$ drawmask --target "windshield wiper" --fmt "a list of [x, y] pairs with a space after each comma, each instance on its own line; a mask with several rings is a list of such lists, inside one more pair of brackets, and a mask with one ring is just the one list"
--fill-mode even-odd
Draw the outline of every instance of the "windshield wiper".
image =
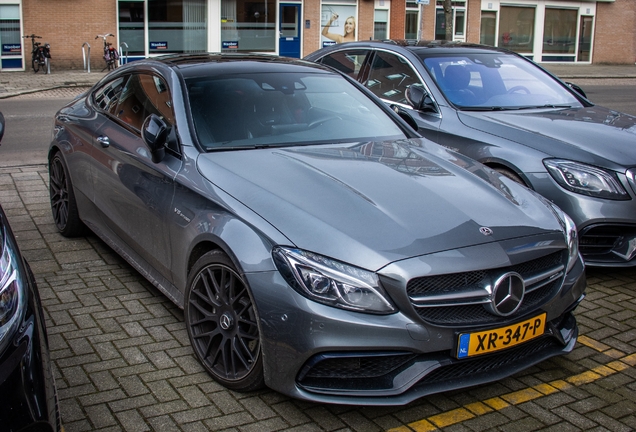
[[572, 106], [570, 105], [562, 105], [548, 104], [544, 104], [546, 105], [527, 106], [519, 107], [519, 109], [531, 109], [550, 108], [572, 108]]
[[503, 106], [479, 106], [461, 107], [462, 110], [471, 111], [496, 111], [519, 110], [531, 109], [552, 108], [572, 108], [572, 105], [562, 105], [547, 104], [543, 105], [521, 106], [511, 106], [507, 107]]
[[472, 111], [495, 111], [516, 110], [523, 109], [526, 107], [513, 107], [491, 106], [469, 106], [467, 107], [461, 107], [460, 106], [461, 110]]

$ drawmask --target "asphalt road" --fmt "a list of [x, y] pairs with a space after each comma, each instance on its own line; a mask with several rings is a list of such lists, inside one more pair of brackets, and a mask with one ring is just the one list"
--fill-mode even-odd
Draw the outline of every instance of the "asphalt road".
[[0, 108], [5, 118], [6, 125], [5, 134], [0, 147], [0, 167], [6, 167], [30, 164], [45, 164], [47, 160], [47, 151], [50, 140], [53, 123], [53, 117], [58, 109], [71, 100], [71, 98], [60, 99], [40, 98], [29, 98], [17, 97], [0, 101]]
[[588, 84], [583, 84], [583, 88], [590, 100], [595, 103], [619, 111], [627, 113], [632, 115], [636, 115], [636, 80], [630, 80], [632, 84], [626, 83]]

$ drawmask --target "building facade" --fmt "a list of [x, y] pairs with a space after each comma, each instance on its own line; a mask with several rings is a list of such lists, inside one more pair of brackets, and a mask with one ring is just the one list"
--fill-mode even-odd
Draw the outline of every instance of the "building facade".
[[[113, 33], [106, 39], [119, 48], [128, 60], [170, 53], [195, 52], [256, 52], [302, 57], [324, 46], [354, 40], [383, 39], [444, 39], [446, 31], [442, 0], [117, 0], [0, 0], [0, 71], [23, 70], [30, 68], [32, 43], [25, 35], [35, 34], [43, 37], [35, 41], [50, 42], [53, 68], [82, 69], [89, 58], [94, 71], [103, 68], [103, 39], [96, 36]], [[453, 0], [453, 36], [455, 40], [505, 47], [541, 62], [635, 64], [636, 57], [636, 0]]]

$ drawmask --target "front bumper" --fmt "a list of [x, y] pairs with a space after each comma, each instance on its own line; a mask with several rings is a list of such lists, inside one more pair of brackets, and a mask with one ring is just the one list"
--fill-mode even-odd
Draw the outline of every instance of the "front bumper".
[[574, 220], [579, 232], [580, 251], [587, 266], [594, 267], [631, 267], [636, 266], [636, 194], [624, 175], [620, 180], [631, 198], [627, 200], [612, 200], [595, 198], [567, 191], [558, 186], [548, 173], [528, 173], [528, 178], [534, 190], [557, 205]]
[[[313, 302], [295, 292], [277, 272], [254, 273], [246, 275], [258, 310], [266, 384], [271, 388], [292, 397], [318, 402], [364, 405], [402, 405], [428, 394], [471, 386], [501, 379], [553, 356], [568, 353], [573, 349], [578, 332], [572, 312], [584, 297], [585, 279], [582, 263], [579, 259], [574, 268], [564, 277], [562, 288], [540, 307], [524, 311], [523, 315], [511, 317], [504, 323], [477, 326], [455, 325], [432, 325], [420, 319], [416, 313], [400, 306], [400, 312], [390, 315], [376, 315], [345, 311]], [[544, 336], [499, 352], [459, 361], [455, 356], [458, 333], [494, 328], [522, 321], [544, 312], [548, 320]]]

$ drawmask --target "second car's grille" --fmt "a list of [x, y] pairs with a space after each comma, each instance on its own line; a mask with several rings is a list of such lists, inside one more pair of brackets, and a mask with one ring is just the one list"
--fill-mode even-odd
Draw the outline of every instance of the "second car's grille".
[[484, 287], [492, 285], [493, 281], [505, 273], [514, 272], [521, 275], [526, 285], [523, 302], [516, 313], [520, 315], [547, 302], [559, 289], [563, 280], [563, 252], [557, 252], [540, 258], [505, 268], [417, 278], [410, 280], [407, 285], [407, 292], [418, 315], [426, 322], [441, 325], [468, 325], [491, 324], [506, 320], [506, 317], [495, 315], [485, 308], [484, 303], [489, 303], [489, 297]]
[[579, 245], [581, 253], [586, 261], [605, 262], [623, 262], [631, 260], [633, 256], [630, 251], [629, 243], [636, 238], [636, 226], [630, 225], [595, 225], [582, 230], [579, 236], [580, 240]]

